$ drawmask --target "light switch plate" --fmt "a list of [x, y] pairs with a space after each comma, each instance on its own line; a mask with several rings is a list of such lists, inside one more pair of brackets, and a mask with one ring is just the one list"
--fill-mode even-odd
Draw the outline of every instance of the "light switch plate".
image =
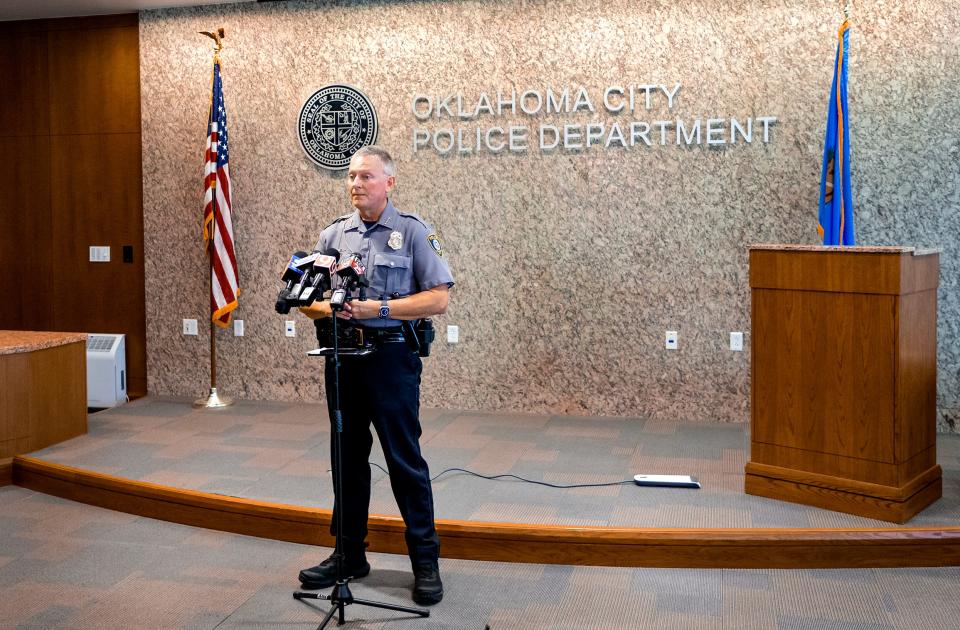
[[744, 340], [742, 332], [730, 332], [730, 351], [743, 351], [743, 346]]

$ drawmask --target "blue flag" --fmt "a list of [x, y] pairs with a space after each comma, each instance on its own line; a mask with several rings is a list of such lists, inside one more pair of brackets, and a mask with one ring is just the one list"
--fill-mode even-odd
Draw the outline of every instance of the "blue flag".
[[838, 34], [839, 40], [829, 102], [819, 201], [819, 219], [818, 232], [824, 245], [855, 245], [850, 168], [850, 149], [847, 98], [849, 34], [849, 23], [845, 21], [841, 26]]

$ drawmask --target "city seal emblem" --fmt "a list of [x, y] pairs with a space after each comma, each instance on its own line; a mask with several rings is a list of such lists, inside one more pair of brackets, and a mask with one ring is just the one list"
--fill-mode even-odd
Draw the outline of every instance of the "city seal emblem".
[[298, 125], [300, 143], [308, 157], [319, 166], [329, 170], [341, 170], [347, 168], [354, 153], [362, 147], [375, 143], [378, 131], [378, 123], [376, 113], [371, 102], [364, 94], [354, 87], [338, 84], [325, 86], [311, 95], [301, 109]]

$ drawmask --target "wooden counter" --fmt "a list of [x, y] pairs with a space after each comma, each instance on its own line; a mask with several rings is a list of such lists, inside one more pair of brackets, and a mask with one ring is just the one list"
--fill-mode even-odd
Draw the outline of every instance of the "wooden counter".
[[15, 455], [32, 452], [85, 433], [87, 428], [86, 393], [86, 334], [0, 330], [0, 484], [9, 483], [8, 467], [4, 463]]

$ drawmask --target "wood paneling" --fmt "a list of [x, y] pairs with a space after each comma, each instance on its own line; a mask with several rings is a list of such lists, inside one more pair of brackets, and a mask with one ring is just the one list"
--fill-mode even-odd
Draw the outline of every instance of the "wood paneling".
[[[44, 32], [35, 30], [22, 33], [5, 33], [0, 30], [0, 85], [3, 91], [0, 95], [0, 136], [49, 135], [49, 111], [47, 37]], [[5, 159], [0, 164], [10, 165], [15, 163]]]
[[7, 458], [28, 450], [18, 450], [19, 446], [27, 444], [26, 440], [29, 434], [29, 420], [31, 375], [30, 358], [27, 353], [22, 354], [0, 355], [0, 428], [0, 458]]
[[851, 494], [859, 494], [885, 501], [904, 502], [942, 476], [941, 468], [936, 465], [918, 473], [907, 483], [902, 486], [849, 479], [840, 476], [806, 471], [788, 467], [749, 462], [746, 467], [747, 474], [756, 477], [784, 480], [790, 483], [840, 491]]
[[848, 489], [857, 486], [856, 482], [869, 483], [897, 488], [907, 487], [909, 482], [930, 469], [936, 461], [935, 448], [933, 444], [909, 459], [885, 462], [870, 461], [826, 453], [817, 453], [808, 449], [784, 447], [753, 440], [751, 446], [751, 459], [753, 463], [764, 462], [776, 462], [777, 466], [799, 473], [804, 472], [833, 475], [833, 484], [845, 479]]
[[118, 28], [123, 27], [138, 27], [139, 17], [137, 13], [57, 18], [0, 22], [0, 36], [39, 32], [61, 31], [66, 30]]
[[30, 413], [30, 453], [67, 440], [87, 432], [86, 343], [72, 343], [67, 345], [30, 352], [31, 362], [31, 391], [32, 399]]
[[[900, 461], [909, 460], [932, 446], [936, 440], [936, 393], [937, 367], [936, 290], [930, 290], [901, 297], [898, 315], [899, 321], [912, 323], [901, 327], [897, 355], [901, 369], [898, 374], [897, 395], [896, 403], [898, 420], [895, 431], [899, 450], [897, 456]], [[928, 461], [936, 461], [935, 452], [929, 454]]]
[[[735, 568], [835, 568], [960, 566], [960, 527], [859, 529], [644, 529], [552, 526], [486, 523], [438, 519], [437, 524], [444, 558], [510, 562], [630, 567]], [[284, 541], [331, 546], [334, 540], [328, 535], [331, 511], [240, 499], [132, 481], [26, 457], [14, 459], [14, 483], [30, 489], [97, 506], [168, 521]], [[399, 517], [371, 515], [369, 525], [370, 551], [406, 554], [403, 522]]]
[[750, 283], [752, 288], [757, 288], [899, 295], [936, 288], [938, 281], [935, 271], [938, 266], [938, 257], [912, 256], [903, 252], [906, 248], [889, 248], [890, 252], [858, 252], [856, 256], [851, 256], [851, 252], [825, 250], [813, 251], [754, 249], [750, 253]]
[[[95, 134], [55, 136], [51, 138], [52, 213], [58, 218], [53, 228], [58, 272], [54, 276], [53, 330], [82, 331], [93, 333], [122, 333], [126, 335], [128, 390], [132, 396], [146, 394], [146, 362], [142, 200], [139, 170], [141, 151], [139, 133], [124, 134]], [[111, 246], [111, 260], [107, 263], [88, 262], [90, 245]], [[122, 245], [134, 245], [134, 260], [132, 264], [122, 262]], [[131, 164], [136, 166], [137, 174], [131, 173]], [[75, 208], [85, 208], [84, 213], [76, 212]]]
[[49, 195], [50, 184], [48, 163], [50, 158], [49, 138], [45, 136], [0, 136], [0, 186], [0, 295], [5, 296], [0, 302], [0, 329], [49, 329], [53, 324], [53, 314], [44, 286], [49, 287], [52, 268], [53, 223]]
[[[748, 473], [745, 477], [745, 490], [750, 494], [783, 500], [890, 522], [905, 523], [917, 513], [941, 497], [942, 493], [942, 474], [937, 466], [932, 473], [935, 478], [929, 483], [919, 486], [915, 492], [903, 500], [886, 499], [872, 494], [860, 494], [820, 485], [797, 483], [786, 480], [786, 476], [770, 477]], [[835, 480], [831, 483], [843, 483], [843, 480]]]
[[85, 433], [87, 429], [85, 342], [79, 341], [60, 346], [32, 351], [0, 355], [0, 430], [0, 459], [41, 449]]
[[[120, 244], [133, 244], [136, 250], [141, 249], [143, 232], [142, 214], [139, 210], [142, 184], [140, 178], [131, 178], [128, 163], [139, 163], [141, 153], [139, 133], [131, 134], [91, 134], [75, 136], [54, 136], [51, 140], [50, 156], [52, 189], [51, 208], [58, 221], [53, 227], [54, 238], [59, 244], [58, 252], [68, 257], [58, 271], [69, 274], [73, 268], [83, 268], [88, 259], [88, 244], [112, 245], [111, 262], [91, 264], [86, 273], [127, 271], [131, 276], [137, 265], [113, 266], [121, 257]], [[76, 213], [75, 208], [86, 208], [88, 212]], [[103, 280], [91, 280], [95, 286]]]
[[135, 26], [115, 28], [89, 28], [48, 31], [49, 60], [50, 126], [51, 134], [71, 134], [140, 132], [138, 30]]
[[[128, 391], [131, 396], [146, 395], [146, 355], [140, 119], [138, 15], [126, 15], [0, 23], [0, 162], [6, 166], [0, 174], [0, 295], [13, 297], [0, 302], [0, 329], [82, 331], [126, 334]], [[109, 245], [113, 249], [110, 263], [88, 263], [90, 245]], [[122, 263], [122, 245], [134, 246], [134, 263]]]
[[786, 247], [782, 250], [751, 249], [750, 270], [752, 293], [752, 442], [745, 486], [748, 493], [903, 523], [941, 495], [941, 469], [936, 464], [936, 293], [938, 281], [938, 255], [917, 255], [894, 247], [885, 252], [869, 251], [800, 250]]
[[[752, 353], [754, 373], [759, 375], [754, 402], [753, 441], [887, 463], [893, 459], [894, 393], [894, 300], [893, 296], [757, 289], [753, 293]], [[858, 392], [848, 396], [834, 395], [840, 392]]]
[[0, 487], [12, 484], [12, 458], [0, 458]]

